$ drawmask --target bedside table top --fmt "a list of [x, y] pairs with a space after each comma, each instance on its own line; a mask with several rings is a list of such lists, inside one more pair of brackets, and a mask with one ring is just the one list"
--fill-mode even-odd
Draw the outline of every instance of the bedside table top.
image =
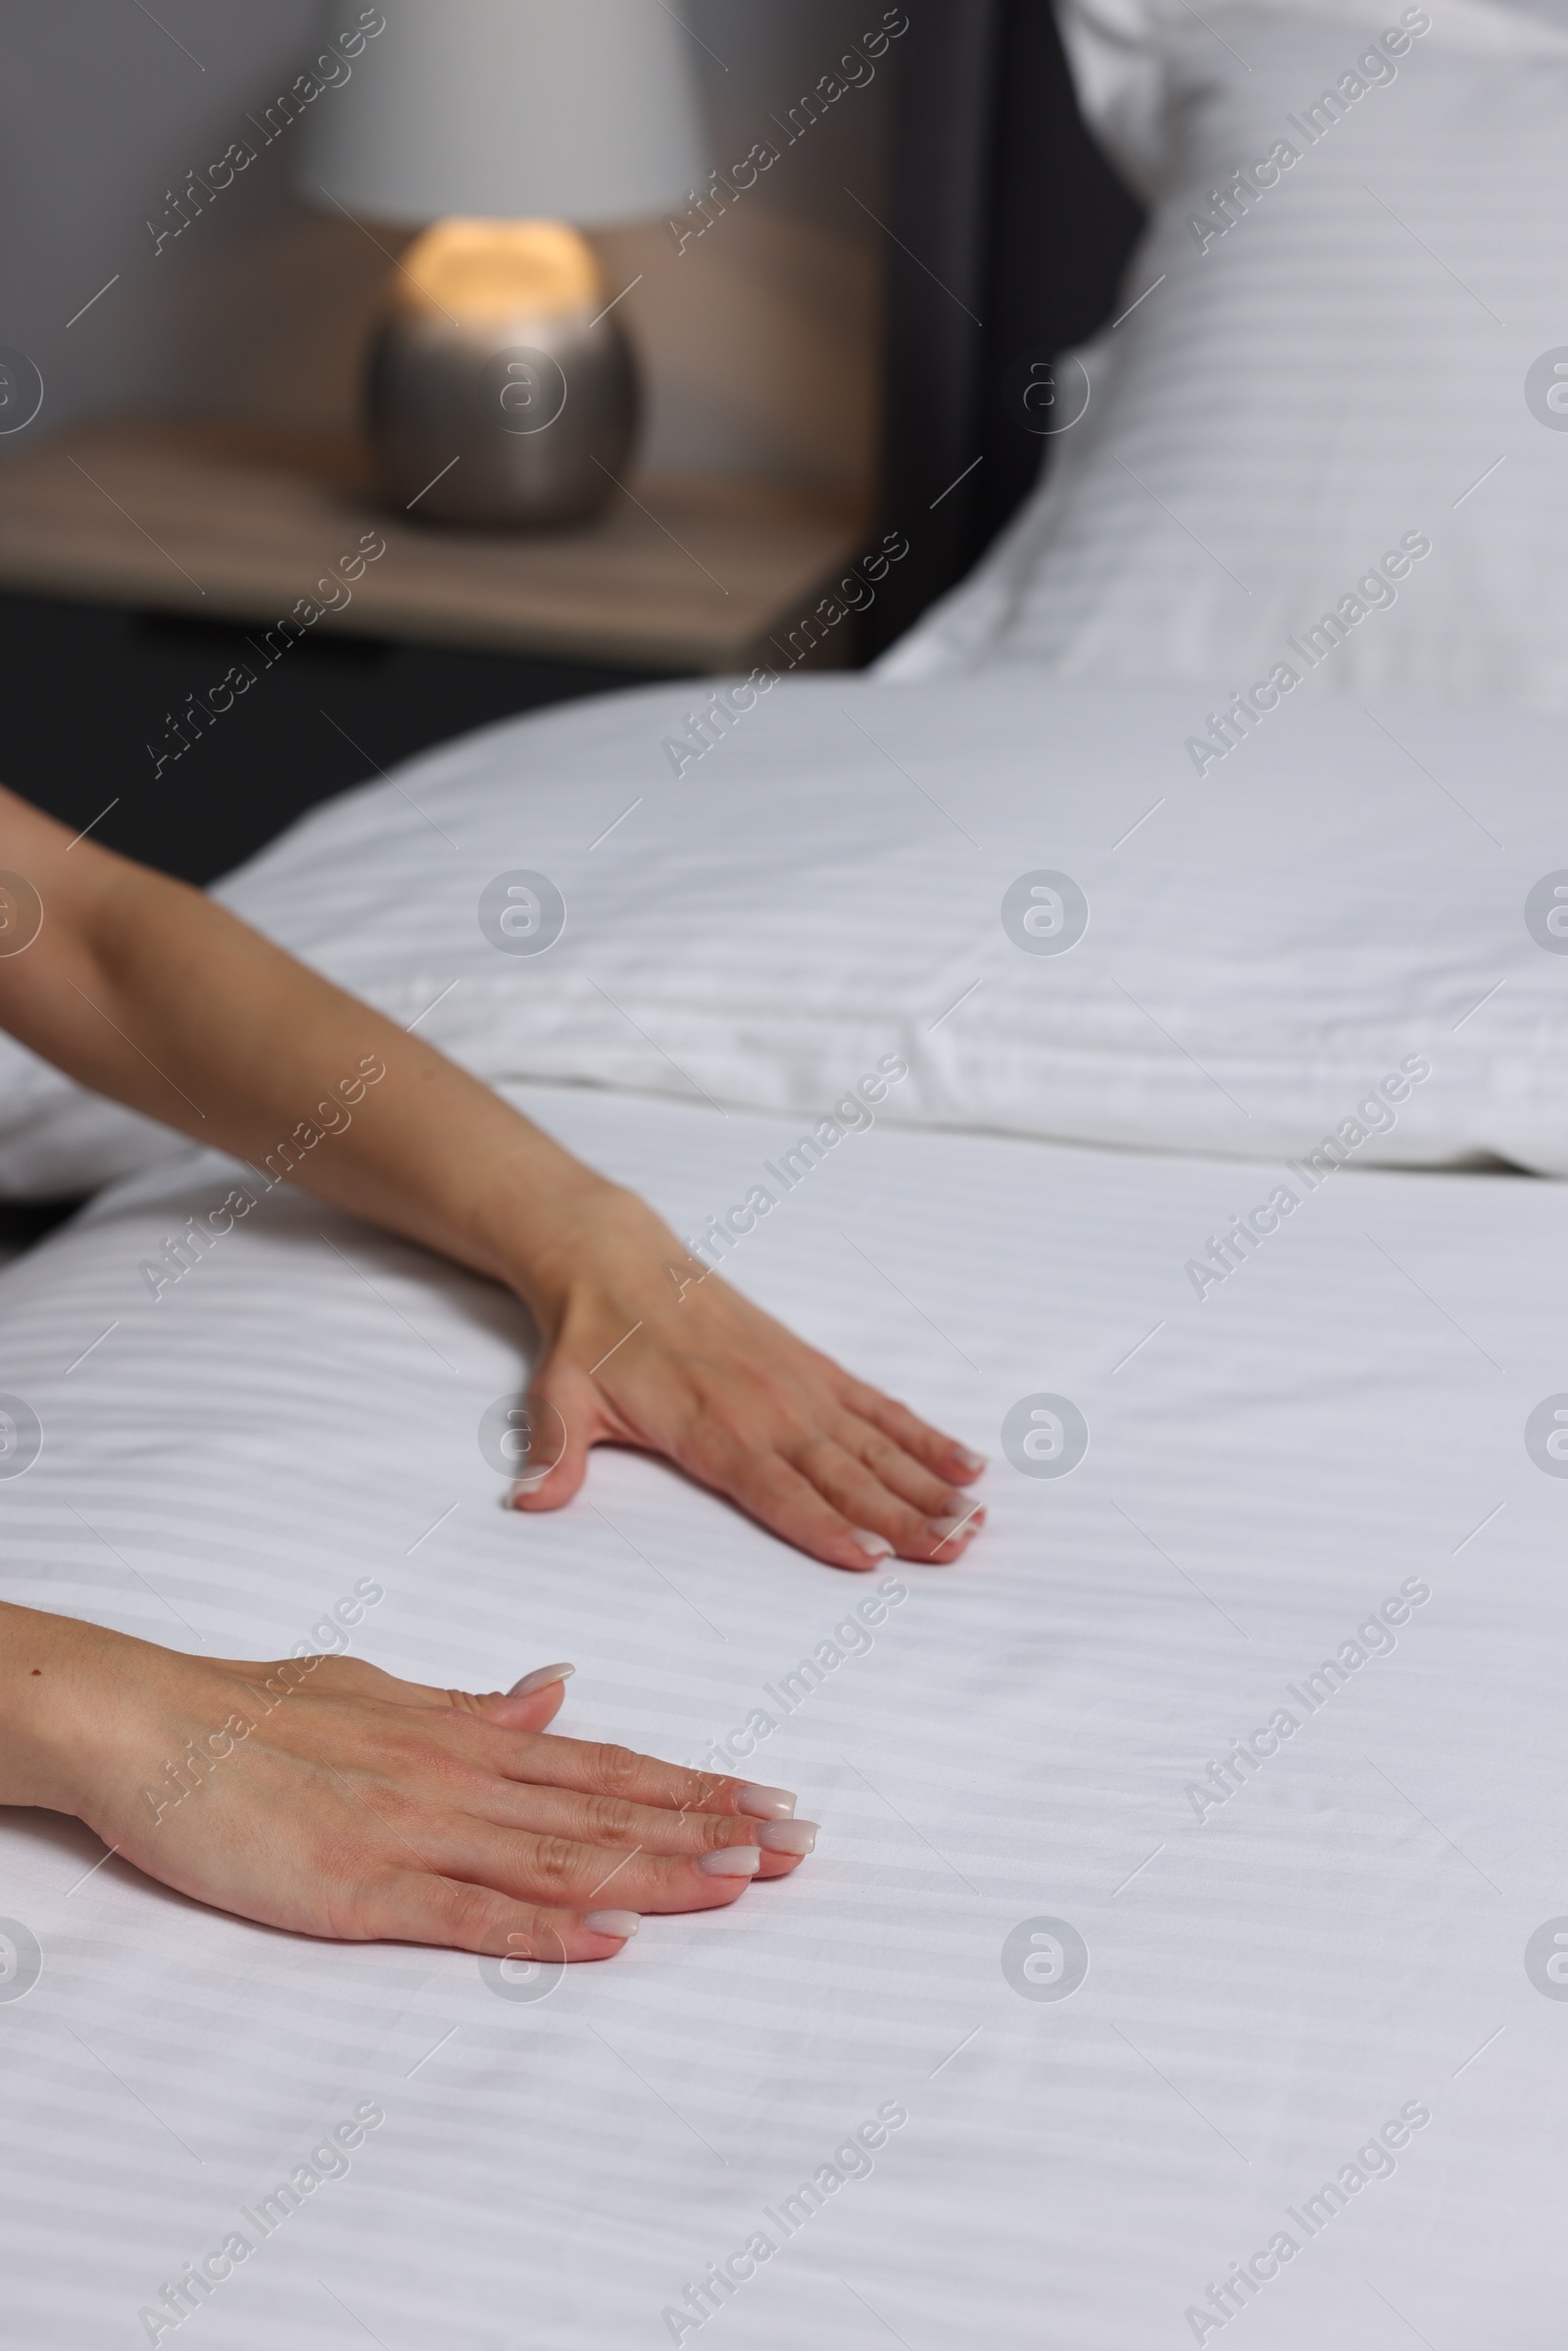
[[81, 425], [0, 467], [0, 589], [271, 624], [281, 620], [374, 531], [387, 547], [318, 626], [366, 635], [659, 669], [717, 672], [750, 666], [803, 618], [860, 548], [862, 524], [851, 508], [822, 496], [722, 477], [633, 476], [592, 524], [538, 536], [426, 526], [378, 505], [366, 454], [353, 443], [241, 426], [122, 418]]

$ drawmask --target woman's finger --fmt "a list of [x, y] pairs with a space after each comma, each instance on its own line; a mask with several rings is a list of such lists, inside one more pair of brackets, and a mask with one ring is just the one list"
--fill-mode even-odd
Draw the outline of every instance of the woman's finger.
[[508, 1506], [521, 1511], [558, 1509], [577, 1493], [586, 1475], [590, 1447], [613, 1434], [612, 1419], [589, 1373], [557, 1350], [549, 1354], [535, 1372], [524, 1403], [530, 1442], [528, 1459], [506, 1498]]
[[[416, 1684], [398, 1679], [359, 1658], [325, 1657], [289, 1661], [291, 1669], [310, 1668], [310, 1687], [326, 1693], [347, 1692], [419, 1710], [466, 1712], [514, 1730], [542, 1731], [560, 1710], [566, 1682], [576, 1670], [570, 1662], [563, 1661], [529, 1669], [508, 1690], [479, 1693]], [[257, 1669], [235, 1668], [254, 1675]]]
[[894, 1543], [878, 1528], [860, 1527], [826, 1498], [812, 1481], [791, 1462], [772, 1450], [737, 1450], [724, 1475], [710, 1479], [766, 1528], [826, 1564], [862, 1573], [875, 1568], [893, 1554]]
[[761, 1819], [695, 1811], [672, 1811], [607, 1796], [585, 1796], [555, 1788], [493, 1781], [464, 1804], [495, 1828], [558, 1836], [614, 1853], [633, 1850], [657, 1856], [697, 1858], [708, 1852], [739, 1844], [757, 1844], [762, 1853], [760, 1876], [783, 1875], [815, 1848], [816, 1825], [788, 1818]]
[[833, 1440], [823, 1437], [808, 1441], [796, 1454], [796, 1464], [817, 1489], [852, 1524], [885, 1538], [901, 1558], [923, 1563], [949, 1564], [957, 1556], [981, 1521], [982, 1509], [955, 1496], [937, 1516], [928, 1517], [890, 1492], [881, 1480]]
[[535, 1669], [521, 1678], [509, 1692], [492, 1694], [479, 1702], [488, 1719], [510, 1729], [542, 1732], [555, 1717], [564, 1702], [566, 1679], [575, 1671], [575, 1667], [567, 1663]]
[[852, 1410], [876, 1427], [939, 1478], [970, 1485], [988, 1466], [987, 1458], [916, 1417], [908, 1408], [870, 1386], [844, 1375], [842, 1399]]
[[610, 1903], [586, 1913], [566, 1908], [523, 1904], [484, 1885], [399, 1868], [355, 1890], [335, 1911], [332, 1931], [345, 1939], [393, 1939], [470, 1951], [496, 1958], [551, 1964], [614, 1957], [639, 1928], [638, 1913]]
[[[669, 1813], [696, 1812], [738, 1820], [782, 1821], [794, 1817], [797, 1799], [793, 1791], [674, 1765], [622, 1746], [573, 1739], [514, 1719], [514, 1709], [537, 1705], [554, 1714], [574, 1667], [565, 1662], [539, 1668], [522, 1677], [512, 1692], [481, 1695], [406, 1683], [360, 1659], [318, 1659], [321, 1694], [345, 1693], [373, 1698], [432, 1715], [454, 1717], [452, 1757], [480, 1777], [643, 1806]], [[472, 1725], [476, 1747], [458, 1727], [459, 1721]], [[238, 1668], [252, 1677], [268, 1669]]]
[[494, 1750], [501, 1775], [514, 1782], [554, 1788], [673, 1811], [699, 1811], [763, 1820], [793, 1818], [797, 1799], [791, 1791], [668, 1764], [623, 1746], [575, 1740], [561, 1735], [531, 1736], [526, 1734], [499, 1741]]
[[971, 1506], [969, 1496], [952, 1483], [935, 1475], [899, 1444], [854, 1412], [846, 1411], [834, 1415], [825, 1430], [847, 1453], [854, 1456], [887, 1489], [928, 1520], [962, 1517]]
[[469, 1814], [452, 1814], [425, 1828], [418, 1844], [441, 1875], [490, 1888], [517, 1901], [587, 1914], [611, 1906], [648, 1914], [679, 1914], [724, 1906], [738, 1899], [760, 1870], [762, 1853], [753, 1837], [712, 1847], [700, 1856], [661, 1856], [632, 1848], [621, 1853], [562, 1837], [500, 1829]]

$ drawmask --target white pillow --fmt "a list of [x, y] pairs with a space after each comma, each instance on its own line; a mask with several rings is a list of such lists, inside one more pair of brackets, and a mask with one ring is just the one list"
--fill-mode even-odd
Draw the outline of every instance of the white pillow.
[[[795, 680], [736, 714], [699, 758], [685, 689], [662, 687], [572, 706], [472, 737], [313, 813], [218, 894], [267, 932], [493, 1081], [568, 1080], [798, 1112], [830, 1150], [844, 1125], [877, 1117], [1259, 1158], [1337, 1144], [1358, 1163], [1461, 1163], [1487, 1154], [1568, 1174], [1568, 829], [1562, 816], [1562, 726], [1547, 719], [1384, 705], [1367, 713], [1303, 687], [1247, 728], [1198, 783], [1185, 741], [1225, 714], [1188, 688], [1132, 693], [1002, 677], [895, 690], [853, 679]], [[79, 1153], [85, 1098], [49, 1080]], [[37, 1099], [26, 1133], [35, 1180], [50, 1122]], [[124, 1148], [123, 1120], [103, 1105], [99, 1140]], [[15, 1148], [0, 1129], [0, 1175], [16, 1176]]]
[[[1174, 119], [1193, 69], [1182, 53], [1190, 48], [1201, 56], [1212, 39], [1237, 38], [1236, 63], [1251, 62], [1239, 53], [1254, 19], [1312, 21], [1329, 27], [1348, 27], [1365, 42], [1410, 30], [1402, 0], [1381, 9], [1375, 0], [1245, 0], [1196, 15], [1185, 0], [1057, 0], [1058, 19], [1082, 111], [1132, 185], [1152, 201], [1167, 193]], [[1560, 36], [1568, 27], [1568, 0], [1446, 0], [1439, 11], [1419, 10], [1430, 22], [1411, 43], [1438, 25], [1444, 45], [1462, 53], [1520, 58], [1558, 54], [1555, 40], [1544, 50], [1536, 36], [1542, 26]]]
[[[1054, 440], [1047, 479], [974, 575], [884, 659], [882, 675], [902, 680], [1007, 665], [1104, 679], [1219, 678], [1244, 689], [1282, 662], [1302, 670], [1303, 631], [1330, 620], [1324, 682], [1346, 696], [1380, 691], [1568, 706], [1568, 39], [1561, 23], [1469, 0], [1424, 8], [1289, 7], [1276, 0], [1193, 12], [1177, 0], [1083, 0], [1071, 24], [1080, 78], [1109, 143], [1155, 207], [1124, 283], [1122, 320], [1058, 370], [1058, 416], [1088, 409]], [[1375, 567], [1410, 534], [1432, 549], [1389, 603]]]

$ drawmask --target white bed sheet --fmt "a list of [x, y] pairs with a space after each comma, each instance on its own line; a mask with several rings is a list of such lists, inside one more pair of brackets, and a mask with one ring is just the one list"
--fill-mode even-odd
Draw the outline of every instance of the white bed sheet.
[[[1198, 2339], [1188, 2309], [1284, 2229], [1302, 2248], [1235, 2319], [1255, 2351], [1381, 2351], [1401, 2339], [1541, 2351], [1560, 2341], [1568, 2011], [1526, 1979], [1526, 1938], [1568, 1904], [1568, 1711], [1562, 1703], [1564, 1482], [1538, 1472], [1521, 1442], [1526, 1413], [1565, 1379], [1568, 1192], [1527, 1179], [1345, 1171], [1200, 1303], [1183, 1263], [1277, 1172], [886, 1128], [852, 1139], [732, 1258], [734, 1279], [866, 1373], [989, 1450], [1018, 1397], [1062, 1392], [1088, 1416], [1090, 1452], [1065, 1480], [990, 1472], [991, 1526], [956, 1571], [898, 1570], [908, 1595], [743, 1767], [795, 1788], [826, 1834], [807, 1869], [720, 1916], [652, 1922], [619, 1961], [572, 1971], [543, 2003], [501, 2000], [468, 1956], [307, 1942], [210, 1913], [150, 1884], [50, 1815], [3, 1815], [0, 1909], [38, 1936], [42, 1978], [0, 2011], [7, 2311], [18, 2341], [49, 2351], [145, 2342], [137, 2314], [366, 2099], [386, 2120], [166, 2342], [325, 2351], [372, 2338], [387, 2351], [617, 2351], [668, 2342], [685, 2285], [763, 2229], [780, 2248], [686, 2343], [795, 2351], [804, 2343], [1146, 2351]], [[227, 1188], [223, 1163], [194, 1154], [128, 1180], [0, 1280], [0, 1383], [40, 1412], [44, 1452], [0, 1494], [6, 1594], [215, 1653], [280, 1654], [362, 1576], [386, 1586], [356, 1645], [404, 1675], [487, 1688], [558, 1655], [577, 1660], [562, 1727], [696, 1759], [839, 1625], [870, 1587], [813, 1566], [653, 1461], [602, 1453], [584, 1500], [553, 1519], [506, 1516], [475, 1424], [522, 1371], [524, 1319], [487, 1286], [299, 1198], [275, 1196], [155, 1305], [136, 1276], [147, 1248]], [[786, 1122], [604, 1095], [522, 1097], [574, 1149], [644, 1187], [683, 1230], [739, 1195]], [[1432, 1594], [1240, 1793], [1199, 1822], [1184, 1789], [1409, 1578]], [[1087, 1940], [1089, 1977], [1062, 2002], [1020, 1997], [1002, 1973], [1005, 1937], [1037, 1917], [1066, 1919]], [[768, 2214], [888, 2101], [909, 2119], [787, 2242]], [[1288, 2218], [1409, 2102], [1432, 2119], [1314, 2237]]]

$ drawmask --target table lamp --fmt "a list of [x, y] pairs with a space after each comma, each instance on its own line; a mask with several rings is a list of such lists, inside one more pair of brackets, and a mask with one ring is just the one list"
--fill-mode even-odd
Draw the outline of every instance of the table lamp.
[[558, 528], [589, 518], [611, 494], [634, 442], [640, 399], [634, 355], [582, 228], [628, 221], [680, 204], [705, 171], [686, 34], [660, 0], [380, 0], [385, 29], [358, 55], [350, 76], [322, 90], [306, 122], [297, 185], [316, 204], [422, 231], [393, 270], [368, 360], [366, 424], [389, 501], [433, 523]]

